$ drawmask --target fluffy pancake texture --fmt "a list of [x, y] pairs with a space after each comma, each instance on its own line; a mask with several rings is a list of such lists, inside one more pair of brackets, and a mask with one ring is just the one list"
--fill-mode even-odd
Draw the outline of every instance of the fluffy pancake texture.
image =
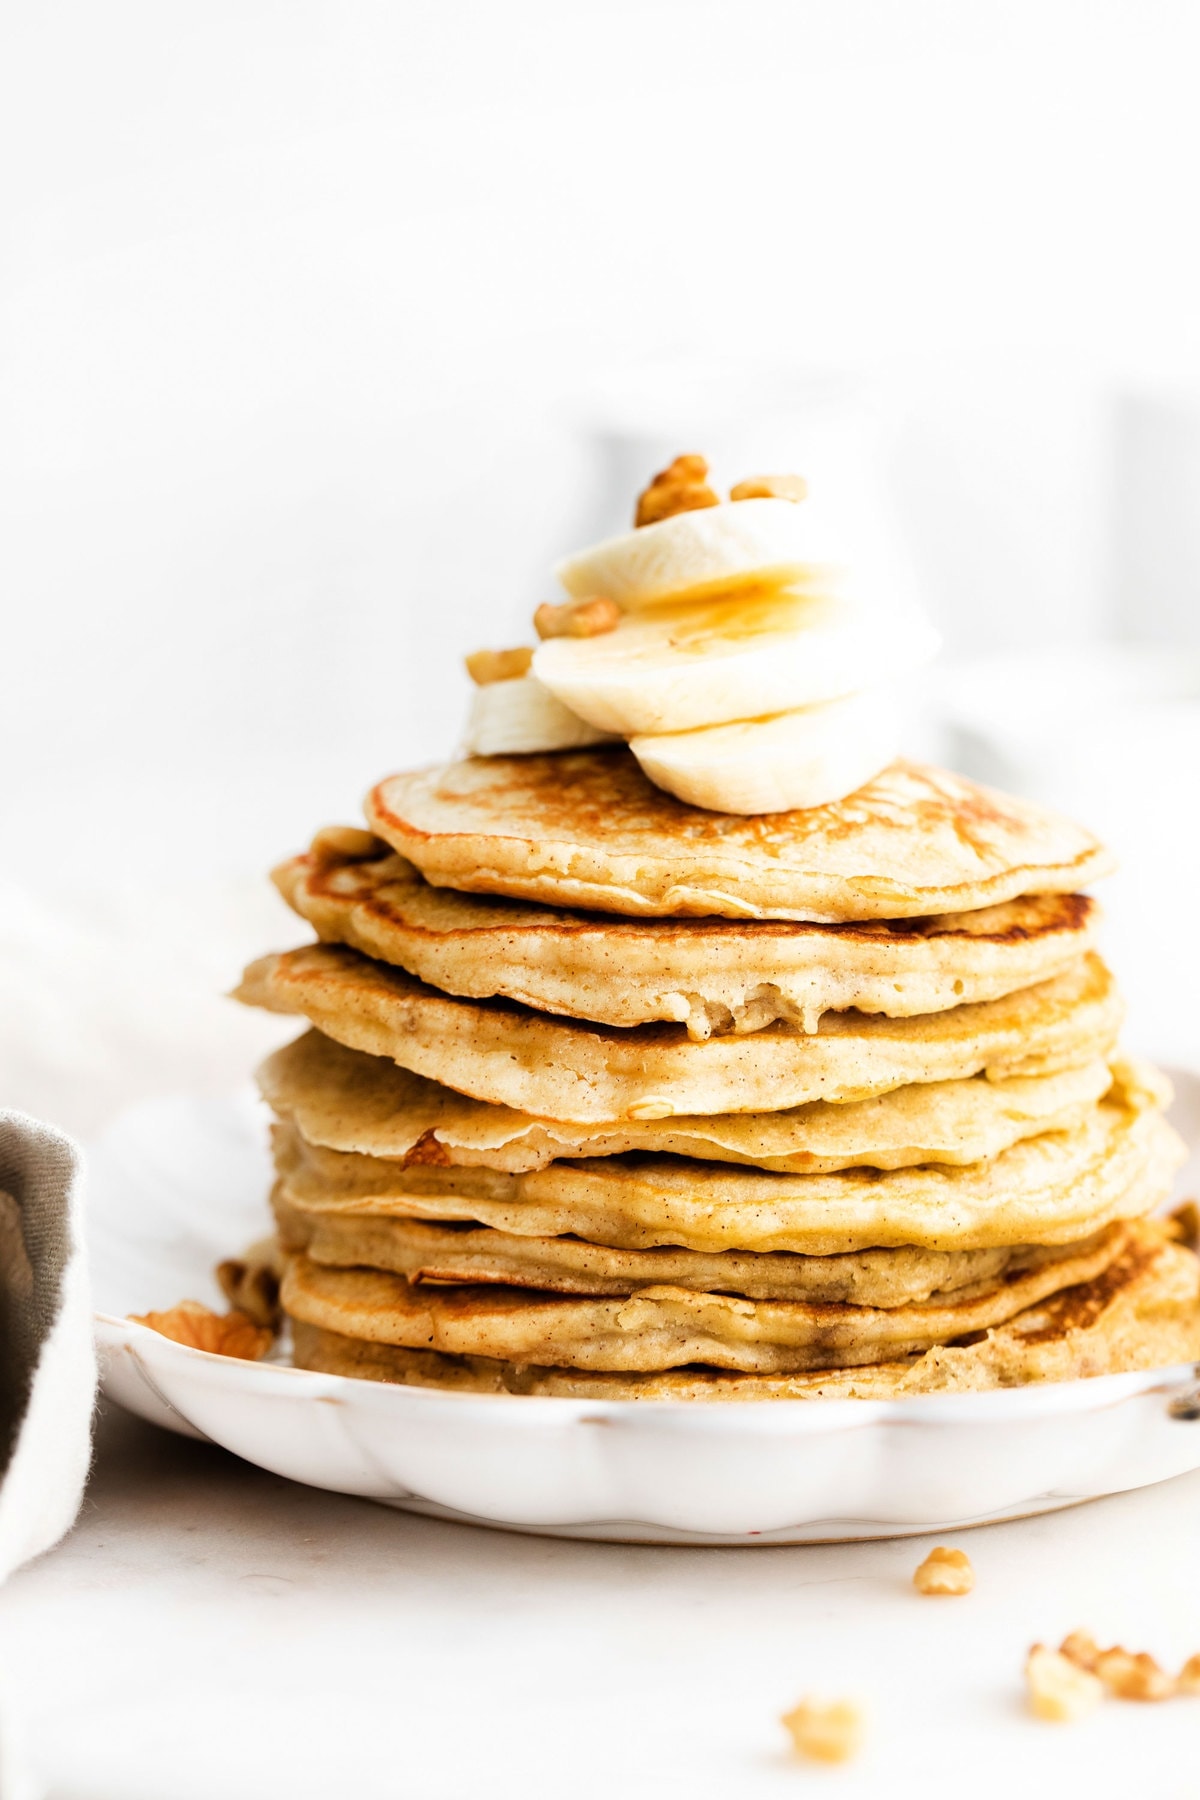
[[1008, 1276], [1046, 1266], [1098, 1246], [1098, 1233], [1065, 1247], [1015, 1246], [973, 1251], [930, 1251], [911, 1246], [896, 1250], [877, 1249], [826, 1257], [783, 1253], [699, 1252], [671, 1246], [647, 1250], [620, 1250], [567, 1236], [532, 1239], [473, 1225], [438, 1225], [415, 1219], [301, 1211], [289, 1205], [278, 1190], [273, 1198], [280, 1243], [287, 1254], [303, 1251], [313, 1262], [336, 1268], [372, 1268], [402, 1275], [412, 1283], [492, 1284], [567, 1294], [626, 1296], [647, 1287], [682, 1286], [695, 1292], [731, 1294], [753, 1299], [787, 1299], [888, 1308], [945, 1296], [974, 1297]]
[[748, 1034], [692, 1041], [682, 1026], [660, 1024], [620, 1029], [538, 1014], [509, 1001], [452, 999], [397, 969], [340, 947], [320, 945], [261, 958], [247, 969], [236, 997], [273, 1011], [301, 1014], [341, 1044], [394, 1059], [404, 1067], [478, 1099], [547, 1118], [575, 1122], [782, 1110], [819, 1100], [854, 1101], [911, 1083], [964, 1079], [984, 1071], [992, 1079], [1048, 1073], [1106, 1056], [1119, 1028], [1120, 1006], [1110, 975], [1098, 957], [1089, 953], [1059, 977], [998, 999], [906, 1020], [854, 1013], [828, 1013], [810, 1036], [779, 1024]]
[[690, 1401], [893, 1397], [1067, 1379], [1200, 1357], [1200, 1261], [1154, 1213], [1186, 1151], [1164, 1117], [1170, 1089], [1148, 1065], [1115, 1052], [1122, 1004], [1094, 945], [1098, 911], [1080, 889], [1109, 866], [1089, 833], [1041, 808], [919, 764], [897, 763], [841, 801], [796, 811], [738, 817], [683, 804], [649, 783], [624, 747], [483, 757], [383, 781], [366, 800], [368, 830], [333, 826], [274, 872], [277, 887], [319, 941], [251, 964], [237, 997], [313, 1027], [261, 1065], [259, 1087], [276, 1116], [270, 1281], [291, 1324], [297, 1366], [374, 1379], [500, 1394]]
[[1090, 833], [1037, 805], [998, 794], [943, 771], [901, 761], [845, 799], [820, 807], [753, 817], [734, 817], [687, 806], [652, 785], [625, 750], [591, 750], [558, 755], [482, 758], [386, 779], [366, 798], [368, 825], [436, 885], [639, 916], [696, 915], [827, 922], [909, 918], [975, 910], [1026, 894], [1073, 892], [1107, 871], [1111, 859]]
[[1074, 1130], [1025, 1139], [985, 1162], [963, 1166], [925, 1165], [886, 1171], [857, 1168], [824, 1175], [787, 1175], [666, 1156], [609, 1157], [559, 1162], [519, 1176], [481, 1168], [414, 1166], [309, 1145], [291, 1125], [275, 1129], [275, 1154], [282, 1198], [298, 1211], [477, 1222], [517, 1236], [552, 1237], [569, 1233], [594, 1243], [628, 1250], [672, 1246], [707, 1252], [732, 1250], [829, 1255], [874, 1248], [912, 1246], [950, 1251], [1028, 1244], [1068, 1244], [1116, 1220], [1145, 1214], [1165, 1198], [1185, 1150], [1144, 1087], [1118, 1085]]
[[[963, 1392], [1051, 1380], [1060, 1381], [1195, 1360], [1200, 1353], [1200, 1261], [1149, 1220], [1127, 1228], [1120, 1250], [1097, 1275], [1034, 1303], [999, 1326], [968, 1335], [968, 1342], [936, 1346], [920, 1354], [861, 1365], [770, 1375], [742, 1373], [704, 1366], [629, 1373], [528, 1364], [520, 1360], [396, 1346], [298, 1317], [294, 1326], [296, 1366], [367, 1378], [472, 1391], [596, 1399], [723, 1401], [783, 1399], [893, 1399], [938, 1392]], [[356, 1315], [349, 1306], [341, 1315], [344, 1326]]]
[[786, 1173], [822, 1173], [862, 1164], [885, 1169], [926, 1162], [967, 1164], [995, 1155], [1025, 1136], [1074, 1128], [1117, 1079], [1125, 1091], [1142, 1087], [1156, 1104], [1165, 1103], [1166, 1085], [1147, 1064], [1125, 1061], [1111, 1068], [1101, 1058], [1048, 1075], [991, 1080], [983, 1076], [901, 1087], [870, 1099], [837, 1105], [822, 1101], [780, 1111], [571, 1125], [476, 1101], [398, 1066], [389, 1059], [349, 1049], [313, 1029], [267, 1058], [257, 1073], [262, 1096], [277, 1115], [292, 1121], [311, 1144], [415, 1165], [480, 1166], [517, 1173], [544, 1167], [555, 1159], [610, 1156], [636, 1150], [750, 1165]]
[[272, 878], [288, 903], [314, 927], [322, 941], [343, 944], [403, 969], [436, 988], [461, 997], [506, 997], [544, 1011], [624, 1027], [660, 1020], [682, 1022], [693, 1037], [757, 1030], [779, 1019], [814, 1032], [824, 1011], [854, 1009], [896, 1017], [925, 1014], [999, 996], [1059, 974], [1094, 942], [1098, 908], [1079, 894], [1030, 895], [978, 910], [913, 920], [832, 925], [714, 919], [634, 921], [431, 887], [408, 859], [357, 832], [320, 833], [309, 852], [279, 865]]
[[1125, 1235], [1117, 1229], [1070, 1256], [1008, 1274], [979, 1294], [951, 1295], [888, 1309], [801, 1300], [759, 1300], [670, 1286], [650, 1287], [619, 1297], [566, 1296], [493, 1285], [417, 1286], [402, 1276], [374, 1269], [325, 1267], [300, 1254], [289, 1259], [280, 1298], [290, 1317], [348, 1336], [452, 1354], [481, 1355], [509, 1361], [611, 1371], [658, 1371], [692, 1363], [766, 1374], [869, 1363], [916, 1352], [1004, 1322], [1063, 1287], [1095, 1279], [1120, 1252]]

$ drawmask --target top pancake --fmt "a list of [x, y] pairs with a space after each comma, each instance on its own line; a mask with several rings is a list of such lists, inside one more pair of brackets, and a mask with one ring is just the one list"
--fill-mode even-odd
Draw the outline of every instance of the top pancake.
[[291, 858], [273, 871], [274, 882], [293, 909], [312, 924], [321, 938], [397, 965], [443, 992], [478, 998], [505, 997], [547, 1011], [621, 1027], [662, 1020], [683, 1023], [692, 1039], [757, 1031], [779, 1019], [813, 1033], [826, 1010], [850, 1010], [907, 1018], [999, 997], [1056, 975], [1092, 945], [1098, 914], [1096, 903], [1080, 894], [1026, 896], [974, 911], [913, 920], [832, 925], [790, 921], [634, 920], [431, 887], [411, 863], [367, 832], [335, 827], [318, 834], [307, 854]]
[[915, 917], [972, 910], [1027, 894], [1072, 892], [1112, 867], [1102, 846], [1082, 828], [1031, 802], [1006, 797], [945, 771], [900, 761], [849, 797], [822, 807], [750, 817], [724, 815], [688, 806], [649, 783], [628, 751], [603, 749], [554, 754], [470, 759], [444, 767], [393, 776], [376, 787], [365, 801], [368, 824], [436, 885], [631, 915], [787, 919], [826, 923]]

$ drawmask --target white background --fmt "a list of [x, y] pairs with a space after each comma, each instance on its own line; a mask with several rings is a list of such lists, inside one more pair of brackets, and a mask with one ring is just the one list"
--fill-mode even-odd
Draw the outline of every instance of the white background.
[[[12, 6], [0, 66], [0, 164], [5, 174], [0, 466], [3, 650], [0, 936], [5, 1097], [88, 1131], [147, 1088], [228, 1085], [277, 1030], [218, 998], [245, 956], [296, 936], [261, 875], [386, 771], [451, 749], [466, 694], [461, 651], [514, 636], [548, 586], [551, 559], [615, 517], [600, 428], [647, 364], [746, 359], [784, 379], [834, 372], [869, 382], [889, 417], [894, 497], [951, 657], [1109, 638], [1200, 644], [1200, 273], [1195, 230], [1200, 12], [1186, 1], [638, 0], [439, 0]], [[1122, 837], [1148, 778], [1194, 761], [1193, 714], [1136, 762], [1113, 820], [1102, 814], [1121, 772], [1076, 767], [1041, 784]], [[1169, 857], [1124, 919], [1128, 982], [1142, 1008], [1180, 973], [1139, 948], [1151, 907], [1192, 873]], [[1154, 844], [1173, 843], [1194, 770], [1154, 811]], [[1146, 1030], [1184, 1055], [1200, 1038], [1181, 1013]], [[1028, 759], [1020, 730], [1012, 780], [1038, 787]], [[1101, 732], [1110, 760], [1142, 727]]]

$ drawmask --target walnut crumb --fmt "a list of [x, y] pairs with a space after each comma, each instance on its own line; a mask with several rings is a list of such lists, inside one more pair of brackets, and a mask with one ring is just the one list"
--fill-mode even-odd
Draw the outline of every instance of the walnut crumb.
[[246, 1313], [235, 1309], [222, 1316], [195, 1300], [186, 1300], [165, 1311], [129, 1316], [131, 1321], [144, 1325], [179, 1343], [205, 1351], [246, 1360], [259, 1360], [271, 1346], [274, 1334], [269, 1328], [257, 1325]]
[[1103, 1651], [1089, 1632], [1078, 1630], [1069, 1633], [1060, 1646], [1060, 1653], [1080, 1669], [1093, 1673], [1115, 1697], [1141, 1701], [1156, 1701], [1168, 1698], [1176, 1691], [1176, 1683], [1147, 1652], [1132, 1653], [1117, 1645]]
[[646, 489], [639, 495], [635, 515], [635, 528], [647, 526], [687, 511], [703, 509], [720, 504], [720, 497], [708, 484], [708, 464], [703, 456], [688, 454], [676, 457], [669, 467], [656, 474]]
[[792, 1739], [796, 1752], [814, 1760], [830, 1763], [844, 1762], [859, 1753], [865, 1734], [865, 1718], [861, 1709], [855, 1702], [846, 1699], [827, 1701], [806, 1697], [781, 1719]]
[[400, 1160], [403, 1168], [424, 1166], [435, 1167], [451, 1167], [452, 1158], [437, 1136], [435, 1128], [427, 1128]]
[[1095, 1674], [1114, 1697], [1141, 1702], [1158, 1702], [1172, 1697], [1176, 1689], [1175, 1681], [1148, 1652], [1132, 1653], [1120, 1647], [1113, 1647], [1098, 1654], [1094, 1669]]
[[483, 649], [470, 654], [464, 660], [467, 671], [472, 681], [480, 687], [512, 679], [517, 679], [528, 673], [533, 658], [533, 647], [521, 646], [515, 648], [499, 650]]
[[275, 1333], [279, 1330], [282, 1318], [279, 1297], [284, 1268], [284, 1262], [278, 1238], [273, 1235], [252, 1245], [238, 1258], [225, 1259], [216, 1266], [216, 1279], [230, 1307], [250, 1317], [254, 1323]]
[[1200, 1248], [1200, 1206], [1195, 1199], [1188, 1199], [1176, 1207], [1168, 1217], [1168, 1228], [1176, 1239], [1187, 1247], [1194, 1250]]
[[920, 1593], [928, 1595], [965, 1595], [972, 1591], [974, 1584], [974, 1572], [966, 1552], [951, 1547], [939, 1546], [934, 1548], [914, 1572], [913, 1583]]
[[1091, 1634], [1083, 1630], [1077, 1630], [1067, 1634], [1059, 1648], [1061, 1653], [1080, 1667], [1093, 1672], [1101, 1653], [1100, 1648]]
[[559, 605], [544, 603], [535, 610], [533, 622], [539, 637], [543, 640], [560, 637], [590, 638], [613, 631], [620, 621], [621, 613], [615, 602], [604, 596], [595, 596], [586, 600], [565, 602]]
[[808, 492], [808, 485], [804, 478], [796, 475], [763, 475], [746, 479], [734, 485], [730, 491], [730, 500], [736, 502], [758, 498], [777, 498], [799, 503], [805, 498]]
[[1038, 1718], [1054, 1722], [1073, 1722], [1095, 1710], [1104, 1695], [1104, 1686], [1096, 1676], [1059, 1651], [1055, 1651], [1036, 1643], [1031, 1649], [1025, 1665], [1025, 1673], [1031, 1709]]
[[1184, 1664], [1176, 1680], [1176, 1692], [1185, 1695], [1194, 1695], [1200, 1693], [1200, 1654], [1193, 1654]]

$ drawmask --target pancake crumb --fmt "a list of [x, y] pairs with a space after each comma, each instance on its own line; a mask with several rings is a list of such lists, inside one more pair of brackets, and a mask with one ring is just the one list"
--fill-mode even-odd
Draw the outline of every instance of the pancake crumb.
[[1052, 1722], [1074, 1722], [1095, 1710], [1104, 1696], [1104, 1685], [1097, 1677], [1060, 1652], [1036, 1643], [1030, 1650], [1025, 1669], [1030, 1708], [1038, 1718]]
[[974, 1588], [974, 1571], [966, 1553], [953, 1547], [936, 1546], [914, 1572], [913, 1583], [919, 1593], [930, 1595], [966, 1595]]
[[810, 1759], [828, 1763], [848, 1761], [860, 1751], [865, 1734], [865, 1716], [860, 1706], [849, 1699], [824, 1700], [806, 1696], [781, 1721], [791, 1736], [795, 1752]]

